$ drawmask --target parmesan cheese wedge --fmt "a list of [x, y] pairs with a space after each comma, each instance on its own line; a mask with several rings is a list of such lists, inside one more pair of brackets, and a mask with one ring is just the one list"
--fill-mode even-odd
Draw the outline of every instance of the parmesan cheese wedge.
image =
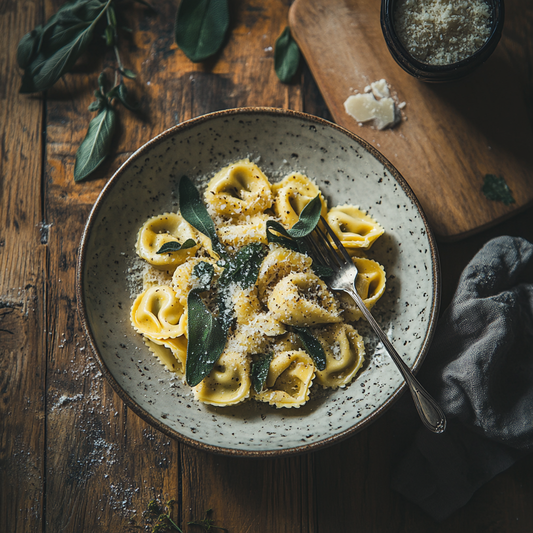
[[381, 130], [393, 126], [396, 122], [396, 115], [395, 104], [392, 98], [386, 97], [376, 100], [373, 93], [366, 93], [362, 94], [357, 94], [349, 96], [344, 105], [346, 112], [357, 121], [362, 123], [373, 120], [376, 127]]

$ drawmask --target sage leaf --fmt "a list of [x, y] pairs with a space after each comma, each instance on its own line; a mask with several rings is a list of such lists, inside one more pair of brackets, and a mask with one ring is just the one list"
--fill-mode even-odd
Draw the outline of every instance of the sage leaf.
[[289, 83], [297, 72], [300, 60], [300, 51], [296, 42], [292, 37], [289, 27], [286, 27], [280, 36], [276, 41], [275, 45], [274, 58], [275, 72], [282, 83]]
[[311, 266], [315, 275], [324, 280], [325, 278], [329, 278], [330, 277], [334, 274], [334, 270], [326, 265], [322, 265], [317, 263], [313, 260], [313, 262]]
[[215, 54], [222, 46], [229, 24], [229, 13], [227, 0], [182, 0], [178, 10], [175, 26], [175, 39], [177, 44], [189, 59], [194, 62], [200, 62]]
[[24, 69], [29, 65], [37, 53], [42, 33], [42, 27], [38, 25], [35, 29], [23, 36], [18, 45], [17, 50], [17, 62], [19, 67]]
[[318, 340], [313, 336], [310, 329], [306, 327], [299, 327], [293, 326], [293, 329], [301, 340], [305, 350], [313, 360], [317, 369], [320, 371], [325, 369], [326, 365], [326, 355], [322, 346]]
[[126, 77], [130, 79], [135, 79], [137, 76], [131, 69], [125, 68], [119, 71]]
[[111, 143], [115, 127], [116, 117], [114, 109], [109, 105], [101, 109], [98, 115], [91, 120], [87, 133], [77, 152], [74, 173], [74, 178], [76, 182], [83, 180], [89, 176], [103, 161], [109, 153]]
[[210, 286], [215, 272], [214, 265], [206, 262], [205, 261], [201, 261], [193, 267], [192, 276], [198, 280], [197, 286], [198, 292], [202, 292], [210, 289]]
[[307, 236], [314, 230], [320, 219], [322, 206], [320, 195], [318, 195], [310, 201], [304, 208], [300, 214], [298, 222], [295, 223], [292, 228], [288, 229], [287, 231], [290, 236], [294, 238], [302, 238]]
[[30, 93], [43, 91], [51, 87], [66, 72], [71, 68], [87, 48], [93, 38], [95, 26], [107, 9], [111, 0], [104, 3], [97, 0], [90, 0], [86, 2], [71, 2], [51, 18], [43, 30], [39, 46], [39, 54], [25, 67], [20, 93]]
[[482, 189], [483, 194], [490, 200], [503, 202], [506, 206], [516, 202], [511, 191], [504, 178], [491, 174], [487, 174], [484, 179], [484, 183]]
[[226, 261], [226, 265], [224, 270], [219, 279], [219, 286], [225, 287], [233, 283], [238, 283], [241, 287], [245, 289], [250, 287], [256, 283], [261, 265], [264, 258], [269, 251], [262, 243], [252, 243], [241, 248], [237, 254], [231, 259]]
[[187, 176], [183, 176], [179, 183], [179, 201], [180, 211], [183, 218], [199, 231], [211, 239], [213, 249], [222, 257], [227, 257], [227, 252], [223, 245], [219, 241], [214, 224], [206, 208], [201, 199], [198, 191], [192, 182]]
[[[270, 243], [275, 243], [294, 251], [313, 257], [313, 253], [304, 238], [295, 238], [290, 235], [289, 230], [286, 230], [278, 221], [269, 220], [266, 224], [267, 241]], [[322, 279], [329, 277], [334, 273], [332, 269], [326, 266], [322, 266], [313, 260], [312, 267], [314, 273]], [[308, 228], [313, 227], [314, 230], [314, 226], [311, 217], [307, 220]], [[297, 225], [295, 224], [292, 229]], [[276, 232], [275, 234], [272, 230]]]
[[134, 103], [129, 101], [129, 94], [126, 85], [122, 82], [117, 86], [116, 86], [107, 93], [106, 96], [111, 99], [116, 98], [123, 106], [132, 111], [136, 111], [138, 109], [139, 103], [137, 102]]
[[238, 285], [244, 289], [251, 287], [256, 283], [261, 265], [264, 258], [269, 251], [262, 243], [252, 243], [241, 248], [235, 256], [224, 260], [222, 265], [224, 269], [218, 281], [218, 292], [217, 296], [218, 316], [226, 332], [230, 329], [234, 316], [233, 304], [231, 296], [235, 285]]
[[226, 346], [226, 334], [219, 320], [213, 316], [200, 297], [197, 289], [189, 292], [187, 301], [188, 309], [188, 340], [186, 366], [186, 381], [191, 388], [197, 385], [210, 373]]
[[105, 102], [99, 99], [98, 99], [94, 101], [88, 106], [88, 110], [92, 112], [99, 111], [105, 106]]
[[[270, 243], [275, 243], [292, 250], [298, 252], [299, 250], [298, 244], [292, 239], [287, 231], [279, 222], [272, 220], [268, 220], [266, 223], [266, 229], [267, 241]], [[275, 230], [276, 233], [272, 232], [272, 229]]]
[[262, 392], [265, 383], [267, 378], [271, 362], [273, 358], [274, 352], [269, 353], [260, 355], [252, 364], [251, 371], [251, 381], [256, 393]]
[[174, 252], [181, 250], [188, 249], [194, 247], [197, 243], [192, 239], [187, 239], [185, 242], [181, 243], [174, 241], [164, 243], [161, 247], [155, 254], [160, 254]]

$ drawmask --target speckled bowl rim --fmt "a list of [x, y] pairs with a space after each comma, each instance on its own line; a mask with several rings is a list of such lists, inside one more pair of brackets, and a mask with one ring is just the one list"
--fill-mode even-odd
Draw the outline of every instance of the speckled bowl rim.
[[195, 448], [217, 454], [236, 457], [263, 458], [293, 455], [315, 451], [337, 443], [351, 436], [371, 424], [397, 401], [406, 388], [405, 382], [378, 408], [371, 415], [344, 431], [318, 442], [284, 449], [248, 451], [215, 446], [191, 439], [168, 427], [141, 407], [132, 399], [115, 379], [99, 352], [89, 323], [83, 286], [87, 247], [90, 234], [98, 214], [113, 188], [118, 184], [122, 175], [139, 157], [148, 152], [156, 145], [177, 133], [192, 129], [198, 125], [219, 117], [243, 115], [265, 115], [291, 117], [336, 130], [357, 143], [379, 161], [389, 172], [416, 207], [426, 230], [431, 255], [432, 273], [432, 285], [434, 297], [430, 311], [427, 331], [420, 350], [413, 364], [412, 370], [416, 372], [427, 354], [436, 327], [440, 303], [440, 263], [435, 240], [419, 201], [408, 184], [395, 167], [376, 149], [366, 141], [355, 134], [339, 126], [324, 119], [298, 111], [266, 107], [244, 107], [213, 112], [183, 122], [161, 133], [138, 149], [123, 163], [106, 184], [99, 195], [91, 211], [83, 232], [77, 258], [76, 281], [77, 307], [82, 326], [91, 349], [103, 374], [114, 390], [129, 408], [149, 424], [168, 436]]

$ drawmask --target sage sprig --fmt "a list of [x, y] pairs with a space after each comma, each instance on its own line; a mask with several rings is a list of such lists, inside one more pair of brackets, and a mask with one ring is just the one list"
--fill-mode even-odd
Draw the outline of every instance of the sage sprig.
[[117, 0], [69, 0], [43, 26], [39, 25], [20, 40], [17, 50], [17, 63], [24, 70], [20, 91], [24, 94], [45, 91], [53, 86], [63, 75], [69, 71], [88, 48], [96, 36], [102, 36], [108, 46], [113, 48], [117, 64], [113, 87], [108, 91], [104, 86], [105, 75], [101, 74], [99, 78], [99, 89], [95, 92], [96, 100], [89, 107], [89, 111], [98, 113], [90, 122], [86, 135], [77, 152], [74, 173], [74, 181], [81, 181], [94, 172], [109, 154], [117, 120], [114, 102], [119, 102], [131, 111], [138, 107], [130, 98], [123, 78], [134, 79], [135, 73], [123, 65], [118, 48]]
[[229, 13], [227, 0], [182, 0], [178, 10], [175, 25], [175, 39], [178, 46], [192, 62], [201, 62], [215, 54], [222, 46], [229, 24]]
[[287, 26], [277, 40], [276, 39], [274, 54], [274, 61], [275, 71], [279, 79], [284, 83], [290, 83], [296, 73], [297, 73], [300, 61], [300, 51], [298, 46], [291, 34], [289, 27]]
[[23, 37], [19, 43], [17, 51], [17, 60], [19, 65], [24, 71], [20, 93], [32, 93], [46, 90], [55, 84], [64, 73], [68, 71], [85, 51], [93, 39], [96, 27], [111, 5], [112, 0], [93, 0], [79, 1], [74, 0], [63, 5], [56, 14], [51, 17], [44, 27], [38, 26], [28, 34]]

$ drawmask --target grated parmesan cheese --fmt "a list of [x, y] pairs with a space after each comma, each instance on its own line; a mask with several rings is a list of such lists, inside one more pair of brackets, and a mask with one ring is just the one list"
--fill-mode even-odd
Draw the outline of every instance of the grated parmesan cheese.
[[394, 25], [399, 39], [408, 52], [416, 59], [422, 62], [433, 65], [448, 65], [465, 59], [481, 48], [488, 38], [491, 30], [491, 12], [488, 4], [483, 0], [398, 0], [394, 15]]

